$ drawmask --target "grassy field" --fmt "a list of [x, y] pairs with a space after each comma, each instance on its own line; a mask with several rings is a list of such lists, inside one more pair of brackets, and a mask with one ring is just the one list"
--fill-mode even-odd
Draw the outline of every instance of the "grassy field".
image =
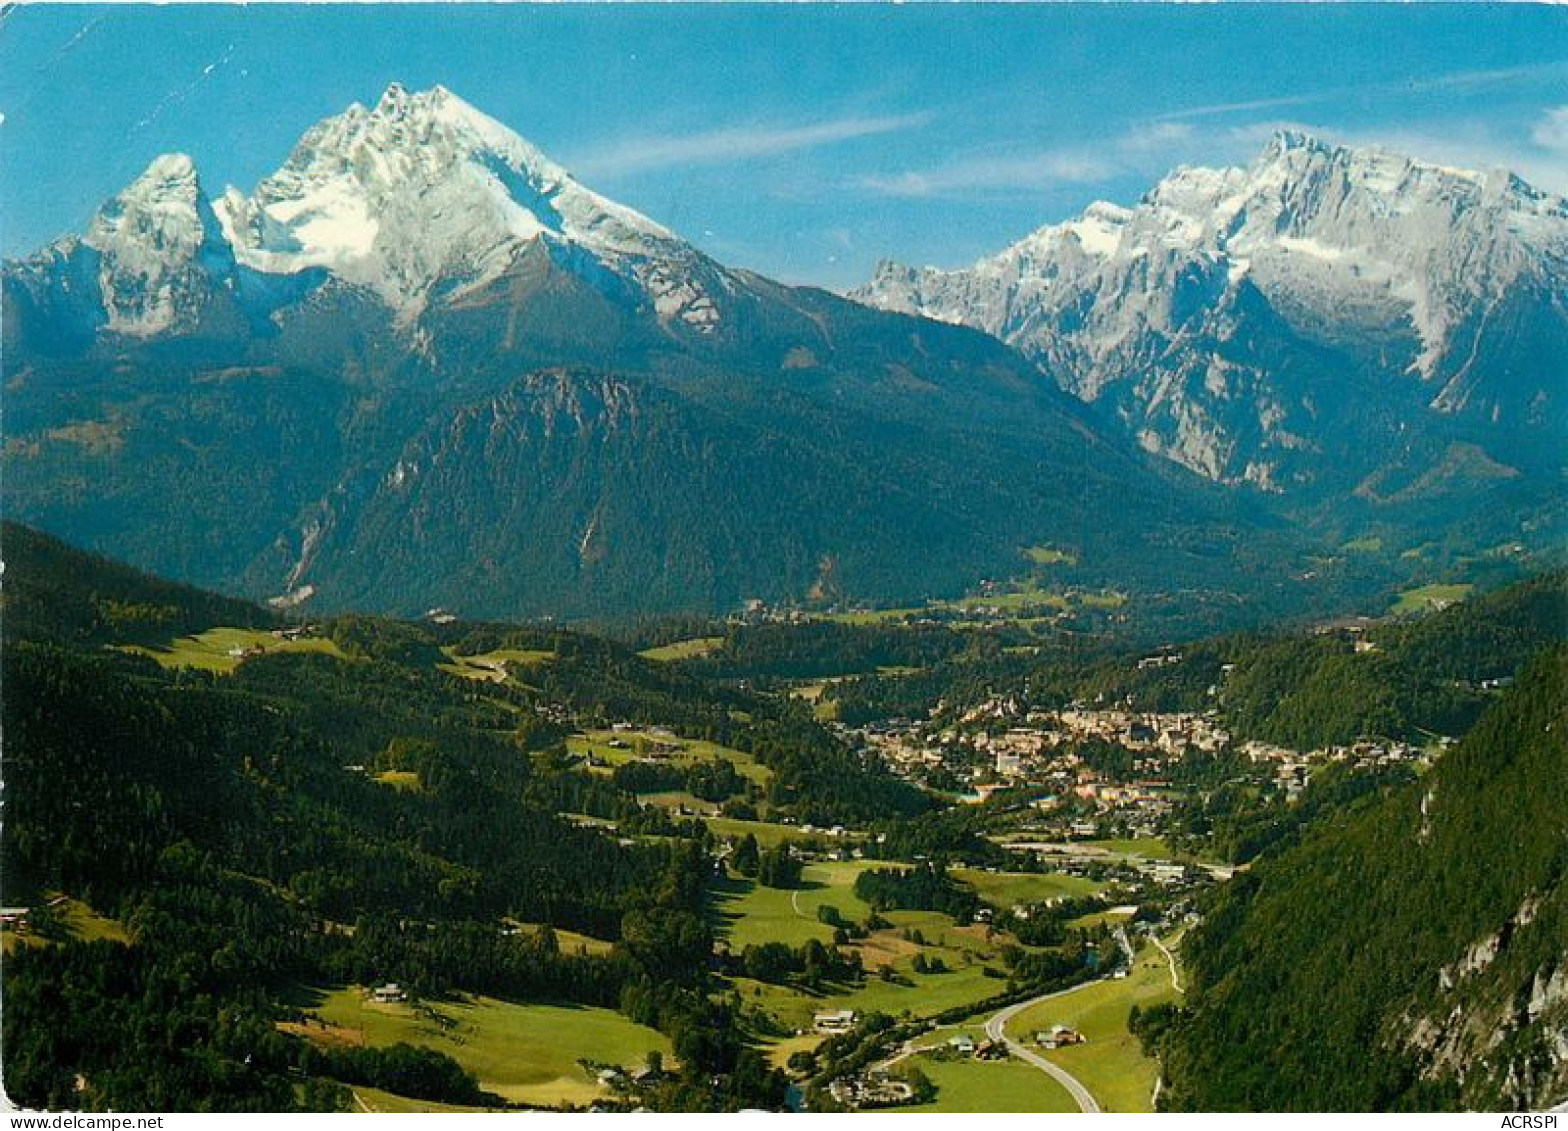
[[1085, 841], [1084, 844], [1105, 849], [1110, 852], [1159, 860], [1175, 860], [1176, 855], [1162, 838], [1144, 837], [1129, 839], [1106, 839]]
[[710, 654], [723, 644], [724, 637], [701, 637], [680, 641], [643, 651], [638, 654], [647, 659], [664, 662], [670, 662], [702, 657]]
[[1172, 849], [1163, 839], [1145, 837], [1129, 839], [1102, 839], [1080, 842], [1086, 846], [1100, 848], [1107, 852], [1125, 856], [1138, 857], [1154, 860], [1179, 862], [1191, 864], [1225, 864], [1222, 858], [1211, 853], [1178, 852]]
[[[950, 916], [928, 911], [890, 911], [885, 916], [891, 926], [851, 945], [869, 974], [862, 985], [831, 986], [821, 994], [739, 978], [733, 982], [743, 998], [774, 1016], [787, 1029], [809, 1029], [814, 1013], [828, 1008], [927, 1016], [994, 996], [1004, 984], [986, 973], [986, 967], [1002, 970], [1000, 951], [1004, 938], [991, 939], [983, 926], [958, 927]], [[814, 919], [814, 908], [826, 902], [838, 907], [847, 919], [861, 918], [863, 905], [843, 886], [834, 885], [800, 892], [794, 900], [789, 892], [739, 891], [738, 898], [720, 905], [722, 915], [740, 906], [747, 915], [729, 923], [730, 944], [738, 949], [749, 943], [776, 940], [797, 946], [811, 938], [830, 941], [831, 930]], [[939, 959], [946, 969], [939, 973], [915, 973], [914, 962], [917, 954], [929, 961]], [[795, 915], [795, 902], [813, 914], [812, 920]], [[886, 966], [897, 978], [885, 981], [879, 973]], [[813, 865], [817, 868], [848, 869], [846, 865]]]
[[[825, 1009], [848, 1009], [924, 1017], [996, 995], [1003, 983], [985, 973], [986, 964], [1000, 970], [1000, 941], [987, 940], [985, 927], [957, 927], [950, 917], [934, 911], [889, 911], [885, 917], [893, 925], [853, 944], [867, 973], [865, 984], [832, 988], [818, 997], [793, 988], [736, 980], [743, 993], [789, 1027], [810, 1027], [812, 1013]], [[947, 970], [937, 974], [914, 974], [914, 956], [941, 961]], [[886, 965], [899, 979], [889, 983], [877, 974]], [[925, 940], [922, 944], [905, 937], [906, 929]]]
[[827, 942], [831, 940], [832, 929], [795, 908], [790, 891], [765, 887], [750, 880], [732, 877], [714, 885], [712, 901], [721, 936], [727, 939], [734, 950], [769, 941], [780, 941], [792, 946], [799, 946], [812, 939]]
[[1082, 608], [1099, 609], [1114, 609], [1124, 607], [1128, 601], [1127, 595], [1120, 592], [1108, 592], [1106, 593], [1083, 593], [1078, 595], [1077, 602]]
[[993, 873], [982, 870], [957, 868], [950, 871], [954, 877], [974, 886], [986, 901], [1003, 908], [1022, 903], [1044, 902], [1055, 899], [1093, 894], [1105, 886], [1081, 877], [1052, 873]]
[[1025, 558], [1036, 564], [1045, 565], [1065, 564], [1070, 566], [1079, 563], [1076, 555], [1070, 552], [1047, 546], [1031, 546], [1024, 551]]
[[[960, 961], [968, 955], [977, 955], [987, 958], [995, 957], [1003, 945], [1013, 941], [1012, 936], [1004, 934], [993, 937], [986, 925], [976, 924], [960, 927], [953, 918], [940, 912], [919, 910], [889, 910], [883, 915], [892, 925], [892, 931], [900, 934], [907, 929], [925, 940], [929, 948], [954, 951]], [[872, 935], [873, 940], [880, 936]]]
[[812, 1051], [827, 1038], [822, 1034], [808, 1032], [799, 1036], [783, 1038], [769, 1045], [765, 1051], [770, 1066], [786, 1070], [789, 1057], [798, 1051]]
[[212, 629], [194, 636], [177, 638], [164, 648], [153, 648], [136, 645], [122, 645], [123, 650], [151, 657], [165, 668], [189, 667], [224, 674], [232, 673], [243, 660], [242, 656], [229, 655], [231, 651], [259, 649], [267, 654], [280, 653], [312, 652], [347, 658], [333, 641], [322, 638], [282, 640], [263, 630], [222, 627]]
[[[951, 622], [957, 625], [983, 625], [999, 619], [1021, 626], [1050, 625], [1055, 615], [1077, 609], [1113, 609], [1123, 607], [1128, 599], [1126, 594], [1118, 592], [1089, 593], [1076, 591], [1065, 593], [1043, 587], [1035, 578], [1022, 578], [1006, 582], [991, 593], [972, 593], [956, 599], [932, 601], [925, 606], [818, 614], [814, 619], [829, 620], [848, 625], [861, 626], [901, 622], [938, 612], [976, 615], [972, 618]], [[1038, 565], [1074, 564], [1076, 560], [1064, 552], [1045, 547], [1034, 547], [1023, 552]]]
[[789, 687], [789, 695], [811, 704], [814, 717], [819, 721], [826, 722], [837, 721], [839, 713], [839, 705], [836, 699], [823, 696], [828, 687], [842, 681], [843, 677], [824, 677], [819, 679], [795, 683]]
[[1032, 1045], [1035, 1033], [1061, 1023], [1080, 1032], [1087, 1038], [1087, 1043], [1044, 1053], [1080, 1079], [1107, 1112], [1150, 1112], [1152, 1092], [1158, 1073], [1157, 1062], [1144, 1056], [1138, 1041], [1127, 1029], [1128, 1013], [1134, 1004], [1144, 1008], [1175, 999], [1169, 967], [1163, 954], [1151, 944], [1140, 953], [1128, 978], [1093, 983], [1083, 989], [1043, 1003], [1017, 1016], [1007, 1028], [1011, 1038]]
[[1125, 924], [1133, 918], [1135, 911], [1131, 905], [1113, 908], [1083, 916], [1070, 921], [1068, 926], [1075, 929], [1088, 930], [1107, 924], [1112, 925]]
[[1416, 615], [1436, 610], [1465, 599], [1474, 587], [1469, 584], [1431, 584], [1401, 592], [1390, 610], [1390, 614], [1395, 616]]
[[826, 904], [836, 907], [846, 921], [864, 920], [871, 908], [853, 894], [853, 883], [860, 872], [878, 865], [874, 861], [812, 863], [804, 869], [801, 889], [789, 890], [769, 888], [743, 878], [732, 878], [714, 887], [714, 906], [722, 934], [736, 951], [748, 945], [778, 940], [797, 947], [814, 938], [827, 944], [832, 941], [833, 929], [817, 919], [818, 908]]
[[[809, 1029], [813, 1013], [827, 1009], [877, 1011], [895, 1015], [929, 1016], [995, 996], [1006, 984], [992, 973], [1005, 969], [1000, 952], [1011, 936], [993, 936], [985, 925], [958, 926], [951, 917], [932, 911], [891, 911], [884, 914], [890, 926], [852, 944], [868, 974], [864, 984], [829, 987], [820, 993], [737, 978], [733, 983], [744, 999], [770, 1014], [788, 1030]], [[812, 939], [830, 943], [833, 929], [817, 919], [817, 908], [831, 904], [847, 920], [864, 922], [870, 910], [853, 892], [854, 877], [869, 867], [887, 866], [879, 861], [813, 863], [803, 872], [804, 888], [794, 891], [765, 888], [733, 876], [714, 888], [714, 908], [721, 934], [734, 950], [773, 940], [797, 947]], [[963, 875], [1008, 901], [1040, 899], [1092, 890], [1097, 886], [1072, 876], [976, 873]], [[938, 973], [914, 971], [917, 955], [929, 963], [939, 959], [945, 969]], [[880, 976], [885, 967], [895, 976], [891, 981]]]
[[895, 1112], [1054, 1113], [1077, 1112], [1077, 1106], [1063, 1087], [1039, 1069], [1016, 1060], [983, 1061], [970, 1058], [941, 1061], [923, 1053], [910, 1059], [939, 1089], [936, 1098], [929, 1103], [888, 1109]]
[[643, 1064], [649, 1051], [657, 1049], [668, 1059], [673, 1055], [666, 1037], [607, 1009], [503, 1002], [487, 997], [429, 1004], [379, 1004], [367, 1001], [356, 987], [312, 994], [305, 1007], [332, 1028], [319, 1031], [322, 1039], [348, 1040], [382, 1047], [402, 1041], [443, 1051], [475, 1074], [483, 1089], [513, 1101], [541, 1105], [588, 1104], [604, 1093], [596, 1078], [578, 1064], [579, 1058], [631, 1068]]
[[554, 928], [561, 953], [573, 954], [581, 952], [592, 955], [609, 954], [613, 949], [613, 944], [608, 941], [562, 928]]
[[718, 811], [717, 804], [703, 800], [686, 791], [661, 791], [652, 793], [638, 794], [640, 799], [647, 804], [667, 810], [683, 810], [687, 813], [702, 817], [715, 815]]
[[443, 1104], [432, 1101], [412, 1099], [361, 1085], [355, 1085], [350, 1089], [356, 1100], [351, 1110], [361, 1113], [451, 1113], [480, 1112], [487, 1109]]
[[[676, 749], [659, 757], [660, 761], [679, 767], [686, 767], [722, 759], [732, 763], [740, 775], [764, 787], [771, 781], [772, 772], [748, 753], [707, 741], [673, 736], [658, 736], [642, 731], [593, 730], [584, 734], [568, 736], [567, 747], [572, 753], [590, 756], [612, 767], [650, 756], [652, 751], [661, 747]], [[612, 741], [623, 745], [611, 745]]]
[[56, 909], [76, 941], [90, 942], [104, 939], [124, 943], [132, 941], [127, 929], [118, 921], [99, 914], [86, 904], [74, 899], [68, 899]]
[[1006, 612], [1015, 612], [1030, 609], [1048, 608], [1065, 611], [1071, 607], [1070, 599], [1060, 594], [1043, 588], [1033, 580], [1025, 580], [1011, 583], [996, 593], [971, 595], [946, 603], [947, 607], [963, 611], [985, 608], [993, 608]]
[[[911, 985], [884, 982], [874, 977], [868, 978], [863, 987], [843, 995], [835, 995], [831, 1008], [850, 1008], [862, 1012], [876, 1011], [898, 1016], [908, 1013], [913, 1016], [929, 1016], [991, 997], [1005, 988], [1005, 981], [985, 976], [983, 963], [978, 961], [968, 965], [956, 965], [960, 960], [950, 955], [945, 958], [951, 969], [939, 974], [914, 974], [907, 961], [894, 966]], [[942, 953], [934, 948], [925, 948], [925, 954]]]
[[450, 649], [442, 649], [450, 658], [450, 662], [436, 665], [439, 670], [464, 678], [487, 682], [503, 682], [508, 678], [512, 667], [525, 668], [554, 660], [554, 653], [546, 650], [502, 649], [486, 653], [466, 656], [458, 655]]
[[378, 772], [371, 775], [372, 780], [399, 790], [418, 793], [421, 789], [418, 773], [413, 771], [400, 771], [393, 770]]
[[816, 618], [853, 626], [864, 626], [896, 622], [920, 615], [926, 611], [923, 607], [905, 607], [879, 610], [856, 610], [837, 613], [824, 614]]
[[870, 975], [863, 986], [831, 988], [820, 996], [797, 989], [740, 978], [732, 979], [733, 986], [748, 1004], [761, 1007], [787, 1029], [809, 1031], [814, 1013], [825, 1010], [852, 1009], [858, 1012], [878, 1011], [894, 1016], [929, 1016], [993, 996], [1004, 988], [1005, 982], [984, 975], [984, 964], [978, 961], [961, 966], [962, 956], [933, 948], [923, 948], [926, 955], [943, 954], [952, 968], [942, 974], [913, 974], [908, 957], [894, 964], [906, 984], [887, 982]]
[[818, 832], [807, 833], [797, 826], [763, 821], [751, 821], [725, 817], [711, 817], [704, 820], [715, 835], [727, 837], [742, 837], [748, 834], [754, 835], [760, 846], [765, 848], [788, 842], [817, 841], [824, 836]]
[[[79, 900], [67, 898], [50, 909], [64, 927], [69, 938], [76, 941], [89, 942], [105, 939], [127, 944], [133, 941], [125, 926], [118, 921], [101, 915]], [[0, 931], [0, 951], [8, 955], [19, 945], [44, 945], [48, 941], [33, 933], [20, 934], [7, 929]], [[47, 892], [39, 902], [45, 902], [59, 897], [59, 892]]]
[[[613, 944], [605, 940], [559, 927], [553, 928], [560, 952], [564, 954], [586, 953], [592, 955], [601, 955], [610, 953], [613, 949]], [[509, 925], [528, 931], [536, 931], [540, 929], [539, 925], [512, 919], [506, 919]]]

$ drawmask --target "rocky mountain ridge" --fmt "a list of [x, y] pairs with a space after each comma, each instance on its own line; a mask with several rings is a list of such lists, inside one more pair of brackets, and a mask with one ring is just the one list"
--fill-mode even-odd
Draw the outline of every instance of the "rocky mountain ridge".
[[1504, 466], [1564, 433], [1568, 412], [1561, 365], [1568, 345], [1568, 204], [1505, 172], [1472, 173], [1416, 161], [1386, 151], [1334, 145], [1303, 133], [1283, 132], [1247, 167], [1177, 169], [1130, 208], [1100, 202], [1074, 220], [1044, 227], [996, 255], [961, 270], [914, 269], [887, 262], [853, 297], [872, 305], [974, 326], [1018, 347], [1078, 397], [1107, 411], [1143, 444], [1212, 479], [1278, 493], [1316, 487], [1352, 488], [1415, 437], [1431, 433], [1432, 463], [1457, 439], [1480, 444]]

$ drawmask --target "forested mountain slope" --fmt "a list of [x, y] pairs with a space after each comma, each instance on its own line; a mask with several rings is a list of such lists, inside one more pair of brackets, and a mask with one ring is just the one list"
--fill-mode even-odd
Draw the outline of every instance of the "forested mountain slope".
[[1568, 1096], [1568, 821], [1568, 652], [1557, 646], [1543, 653], [1509, 692], [1427, 776], [1392, 795], [1326, 816], [1289, 850], [1263, 859], [1224, 888], [1183, 951], [1193, 984], [1187, 1011], [1164, 1040], [1168, 1106], [1188, 1110], [1376, 1110], [1462, 1107], [1498, 1110], [1551, 1106]]
[[[733, 691], [717, 690], [606, 642], [553, 629], [471, 624], [421, 625], [347, 616], [306, 629], [307, 650], [290, 646], [265, 610], [164, 582], [8, 526], [4, 658], [5, 805], [0, 878], [9, 905], [32, 907], [28, 937], [7, 936], [3, 1048], [7, 1094], [29, 1107], [161, 1110], [333, 1108], [348, 1101], [333, 1081], [366, 1084], [437, 1102], [479, 1103], [473, 1080], [436, 1053], [324, 1049], [276, 1029], [296, 1014], [290, 986], [397, 981], [432, 1000], [464, 992], [615, 1008], [668, 1035], [681, 1067], [650, 1087], [645, 1102], [691, 1111], [781, 1104], [782, 1086], [705, 984], [714, 935], [703, 911], [712, 867], [702, 826], [644, 805], [612, 776], [584, 773], [563, 747], [564, 727], [633, 720], [724, 741], [764, 765], [776, 811], [840, 821], [924, 808], [920, 794], [863, 763], [806, 715]], [[457, 656], [499, 650], [539, 657], [528, 681], [464, 678]], [[58, 892], [117, 924], [92, 942], [58, 921]], [[215, 631], [244, 641], [204, 669], [177, 664], [174, 652], [201, 660], [200, 640], [173, 635]], [[564, 953], [551, 929], [579, 930], [607, 944], [599, 952]], [[121, 626], [103, 611], [146, 606], [159, 612]]]

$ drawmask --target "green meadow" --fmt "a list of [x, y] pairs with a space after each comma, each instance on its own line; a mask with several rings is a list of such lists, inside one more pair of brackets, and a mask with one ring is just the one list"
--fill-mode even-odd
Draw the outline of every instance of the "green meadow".
[[721, 936], [737, 951], [749, 945], [778, 940], [797, 947], [813, 939], [830, 944], [834, 929], [818, 919], [818, 909], [826, 904], [835, 907], [846, 921], [866, 920], [872, 909], [853, 893], [854, 879], [864, 870], [877, 866], [877, 862], [815, 862], [804, 867], [801, 888], [791, 890], [771, 888], [741, 877], [731, 877], [713, 887], [713, 905]]
[[1430, 584], [1401, 592], [1390, 610], [1390, 614], [1396, 616], [1407, 616], [1418, 615], [1437, 610], [1465, 599], [1474, 588], [1471, 584]]
[[1078, 1078], [1107, 1112], [1147, 1112], [1152, 1110], [1152, 1093], [1159, 1071], [1157, 1062], [1145, 1056], [1137, 1038], [1128, 1031], [1127, 1020], [1133, 1004], [1143, 1009], [1176, 999], [1169, 964], [1159, 949], [1150, 944], [1140, 952], [1128, 977], [1098, 982], [1042, 1003], [1018, 1015], [1008, 1026], [1008, 1035], [1018, 1042], [1033, 1045], [1035, 1034], [1060, 1023], [1085, 1035], [1086, 1043], [1042, 1053]]
[[504, 682], [512, 673], [512, 668], [528, 668], [554, 659], [554, 653], [546, 650], [502, 649], [476, 655], [459, 655], [450, 649], [442, 649], [450, 658], [450, 662], [436, 665], [439, 670], [464, 678], [488, 682]]
[[1024, 556], [1030, 561], [1039, 565], [1050, 565], [1063, 564], [1071, 566], [1079, 562], [1076, 554], [1056, 548], [1041, 545], [1028, 547], [1024, 552]]
[[[568, 736], [567, 749], [574, 754], [587, 755], [611, 767], [650, 757], [683, 768], [722, 759], [731, 762], [740, 775], [764, 787], [771, 781], [772, 772], [748, 753], [708, 741], [667, 735], [659, 736], [646, 731], [593, 730], [583, 734]], [[698, 802], [702, 808], [708, 808], [707, 803]]]
[[[61, 898], [59, 892], [46, 892], [39, 898], [38, 903], [60, 900], [50, 905], [49, 910], [62, 927], [67, 938], [80, 942], [107, 940], [128, 944], [132, 942], [131, 934], [122, 923], [99, 913], [82, 901], [72, 898]], [[7, 954], [20, 945], [48, 945], [48, 941], [35, 933], [18, 933], [7, 928], [0, 931], [0, 950]]]
[[930, 1102], [889, 1109], [896, 1112], [1003, 1113], [1065, 1113], [1078, 1111], [1077, 1105], [1063, 1087], [1041, 1070], [1015, 1059], [985, 1061], [972, 1058], [940, 1059], [927, 1054], [918, 1054], [908, 1061], [928, 1077], [937, 1089], [937, 1096]]
[[755, 836], [760, 846], [765, 848], [788, 842], [795, 843], [820, 840], [824, 834], [814, 831], [809, 833], [802, 830], [799, 826], [765, 821], [752, 821], [726, 817], [710, 817], [704, 818], [709, 828], [717, 837], [743, 837], [749, 834]]
[[1080, 877], [1056, 873], [993, 873], [978, 869], [957, 868], [952, 870], [953, 877], [974, 886], [985, 901], [1005, 909], [1017, 904], [1044, 902], [1056, 899], [1089, 895], [1102, 890], [1105, 885]]
[[710, 654], [724, 643], [724, 637], [709, 636], [684, 640], [642, 651], [638, 654], [647, 659], [664, 662], [671, 662], [702, 657]]
[[122, 645], [122, 650], [151, 657], [165, 668], [189, 667], [222, 674], [232, 673], [246, 657], [230, 653], [257, 650], [267, 654], [313, 652], [348, 659], [334, 642], [324, 638], [308, 638], [296, 640], [282, 640], [263, 630], [219, 627], [191, 636], [177, 638], [165, 647], [149, 647], [138, 645]]
[[385, 1004], [369, 1001], [358, 987], [348, 987], [320, 994], [307, 1010], [332, 1028], [321, 1036], [380, 1046], [403, 1042], [428, 1047], [448, 1054], [477, 1077], [482, 1089], [510, 1101], [546, 1106], [588, 1104], [605, 1093], [597, 1078], [578, 1063], [581, 1059], [633, 1068], [644, 1063], [650, 1050], [672, 1059], [671, 1044], [663, 1035], [635, 1023], [612, 1010], [588, 1007], [513, 1003], [481, 996], [465, 1000]]

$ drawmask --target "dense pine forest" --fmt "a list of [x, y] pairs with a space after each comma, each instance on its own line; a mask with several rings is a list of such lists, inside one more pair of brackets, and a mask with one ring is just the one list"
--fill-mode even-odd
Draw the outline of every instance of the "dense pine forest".
[[1268, 857], [1218, 893], [1184, 954], [1198, 987], [1159, 1039], [1168, 1073], [1167, 1101], [1174, 1110], [1344, 1110], [1518, 1109], [1563, 1095], [1568, 1075], [1551, 1048], [1568, 1026], [1568, 822], [1568, 651], [1558, 647], [1533, 660], [1517, 685], [1425, 779], [1324, 815], [1291, 849]]

